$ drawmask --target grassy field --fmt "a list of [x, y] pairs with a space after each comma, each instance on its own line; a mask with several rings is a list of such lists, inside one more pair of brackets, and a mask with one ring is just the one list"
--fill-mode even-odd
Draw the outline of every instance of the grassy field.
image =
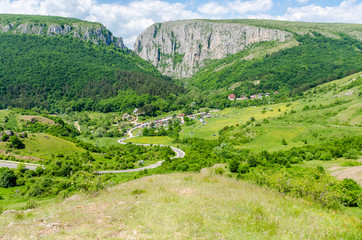
[[[204, 120], [208, 123], [204, 124], [197, 120], [195, 126], [183, 126], [180, 137], [195, 137], [207, 139], [217, 139], [219, 136], [219, 131], [226, 126], [245, 124], [251, 117], [255, 117], [255, 122], [259, 122], [259, 126], [253, 124], [248, 127], [258, 134], [249, 142], [236, 147], [245, 148], [258, 151], [265, 149], [274, 151], [301, 146], [306, 143], [311, 144], [318, 143], [330, 137], [339, 137], [350, 135], [362, 134], [362, 102], [358, 96], [361, 86], [360, 72], [345, 78], [327, 83], [310, 90], [305, 93], [305, 97], [290, 104], [278, 104], [244, 108], [243, 109], [229, 108], [213, 114], [219, 116]], [[288, 144], [282, 145], [282, 139], [285, 139]], [[268, 120], [267, 122], [261, 121], [264, 119]], [[353, 81], [357, 79], [358, 83]]]
[[[51, 135], [43, 133], [36, 134], [30, 134], [28, 138], [22, 139], [25, 145], [25, 149], [21, 149], [13, 150], [12, 153], [23, 156], [32, 156], [43, 159], [47, 159], [51, 158], [52, 154], [56, 156], [56, 155], [60, 154], [69, 155], [75, 153], [81, 153], [87, 151], [78, 147], [73, 143]], [[5, 147], [6, 143], [0, 142], [0, 147], [3, 148]]]
[[342, 211], [337, 212], [321, 208], [311, 203], [302, 200], [284, 196], [264, 188], [220, 176], [213, 175], [205, 171], [201, 173], [176, 173], [167, 175], [147, 177], [113, 187], [95, 197], [77, 196], [28, 212], [21, 212], [5, 215], [0, 218], [0, 234], [4, 239], [13, 238], [26, 239], [31, 238], [64, 239], [169, 239], [171, 235], [173, 239], [358, 239], [362, 237], [360, 229], [360, 220]]
[[81, 137], [76, 137], [79, 139], [83, 141], [91, 143], [100, 147], [107, 147], [112, 145], [116, 145], [119, 144], [118, 141], [121, 138], [119, 137], [112, 137], [114, 138], [108, 137], [101, 137], [92, 139], [92, 140], [88, 138], [79, 136]]
[[152, 137], [138, 137], [129, 139], [124, 142], [129, 142], [141, 144], [150, 144], [148, 143], [156, 144], [171, 145], [174, 139], [170, 137], [166, 136], [156, 136]]
[[[274, 110], [270, 111], [264, 114], [262, 112], [265, 107], [266, 106], [250, 107], [242, 109], [229, 108], [212, 114], [219, 117], [208, 118], [210, 119], [205, 119], [206, 123], [207, 124], [203, 124], [198, 120], [194, 126], [183, 126], [182, 131], [180, 134], [180, 137], [194, 137], [212, 139], [217, 139], [220, 131], [223, 127], [238, 124], [245, 124], [246, 121], [250, 120], [251, 117], [253, 117], [257, 120], [261, 120], [265, 118], [272, 117], [276, 117], [282, 114], [286, 111], [291, 110], [293, 105], [286, 107], [286, 104], [278, 104], [270, 106], [267, 107]], [[281, 112], [277, 112], [280, 107]]]

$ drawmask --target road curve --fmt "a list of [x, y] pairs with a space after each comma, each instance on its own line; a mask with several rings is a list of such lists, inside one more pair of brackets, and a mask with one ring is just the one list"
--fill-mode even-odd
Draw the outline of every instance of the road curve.
[[0, 169], [1, 167], [12, 168], [17, 168], [19, 164], [25, 165], [25, 169], [32, 170], [36, 170], [37, 167], [43, 167], [42, 165], [38, 164], [27, 163], [21, 162], [10, 161], [4, 160], [0, 160]]
[[[120, 170], [110, 170], [98, 171], [94, 172], [97, 174], [114, 173], [122, 173], [135, 172], [142, 171], [148, 169], [153, 169], [158, 167], [161, 166], [164, 161], [163, 160], [153, 164], [143, 167], [134, 169]], [[171, 159], [178, 158], [182, 158], [185, 156], [185, 152], [180, 149], [170, 146], [170, 147], [176, 154], [177, 155], [171, 158]], [[130, 134], [131, 137], [120, 139], [119, 138], [118, 143], [123, 144], [128, 144], [123, 141], [130, 138], [132, 138], [133, 135]], [[135, 145], [151, 146], [151, 144], [141, 144], [131, 143]], [[158, 145], [157, 144], [153, 144], [153, 146], [158, 146]], [[159, 146], [166, 146], [161, 144]]]
[[[148, 169], [153, 169], [159, 167], [164, 162], [162, 161], [158, 161], [160, 162], [143, 167], [134, 169], [120, 170], [110, 170], [98, 171], [94, 172], [97, 174], [112, 173], [120, 173], [135, 172], [142, 171]], [[21, 164], [25, 165], [25, 168], [31, 170], [36, 170], [37, 167], [43, 167], [43, 165], [37, 164], [18, 162], [12, 161], [0, 160], [0, 168], [2, 167], [13, 168], [17, 168], [19, 164]], [[178, 158], [182, 158], [185, 157], [185, 152], [180, 149], [170, 146], [170, 147], [176, 154], [175, 156], [170, 159]], [[118, 139], [118, 143], [123, 144], [128, 144], [123, 141], [134, 137], [132, 133], [133, 128], [127, 133], [131, 136], [127, 138]], [[151, 144], [143, 144], [131, 143], [135, 145], [151, 146]], [[167, 146], [162, 144], [161, 144], [158, 146]], [[157, 146], [157, 143], [152, 145]]]

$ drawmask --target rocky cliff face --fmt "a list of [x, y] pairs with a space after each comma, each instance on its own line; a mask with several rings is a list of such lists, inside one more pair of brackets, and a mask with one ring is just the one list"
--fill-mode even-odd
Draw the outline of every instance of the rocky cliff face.
[[98, 44], [113, 45], [120, 48], [124, 49], [128, 48], [123, 44], [122, 38], [114, 37], [110, 31], [106, 29], [103, 25], [96, 23], [81, 22], [75, 23], [63, 24], [49, 23], [43, 22], [45, 23], [31, 23], [33, 22], [26, 23], [22, 23], [13, 22], [5, 24], [0, 22], [0, 33], [25, 34], [30, 34], [51, 36], [60, 35], [69, 35], [80, 39], [84, 41], [93, 42], [91, 43]]
[[205, 60], [212, 59], [220, 59], [225, 57], [230, 54], [238, 53], [253, 43], [265, 41], [286, 41], [292, 37], [292, 33], [274, 29], [270, 29], [234, 23], [228, 23], [201, 21], [193, 21], [182, 21], [158, 23], [151, 26], [139, 35], [134, 46], [135, 52], [144, 59], [152, 62], [163, 74], [180, 78], [189, 77], [205, 64]]

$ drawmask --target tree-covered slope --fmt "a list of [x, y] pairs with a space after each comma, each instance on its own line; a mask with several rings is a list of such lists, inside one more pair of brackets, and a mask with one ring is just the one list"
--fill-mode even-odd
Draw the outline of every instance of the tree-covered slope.
[[[303, 91], [313, 86], [332, 80], [343, 77], [362, 70], [362, 42], [345, 35], [341, 35], [339, 39], [326, 37], [314, 32], [314, 36], [308, 35], [297, 35], [296, 38], [300, 45], [281, 50], [265, 56], [248, 60], [249, 51], [247, 50], [220, 60], [211, 61], [204, 69], [202, 69], [191, 78], [191, 84], [203, 89], [214, 89], [227, 88], [234, 84], [235, 92], [240, 95], [247, 94], [252, 94], [261, 91], [267, 92], [273, 90], [284, 89], [296, 91]], [[271, 43], [261, 43], [267, 46]]]
[[65, 102], [76, 101], [80, 98], [89, 99], [88, 105], [94, 104], [98, 100], [116, 96], [121, 91], [127, 90], [139, 94], [147, 94], [154, 96], [165, 97], [172, 93], [177, 94], [184, 89], [166, 79], [151, 65], [130, 51], [111, 46], [97, 45], [82, 41], [75, 37], [61, 35], [52, 37], [35, 35], [22, 35], [6, 33], [0, 35], [0, 107], [4, 108], [10, 106], [26, 108], [39, 107], [50, 109], [61, 100]]

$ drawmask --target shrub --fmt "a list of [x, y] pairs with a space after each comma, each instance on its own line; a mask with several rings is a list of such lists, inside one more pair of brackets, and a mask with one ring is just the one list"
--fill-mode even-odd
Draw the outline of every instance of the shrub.
[[4, 142], [8, 140], [9, 136], [6, 134], [4, 132], [1, 138], [1, 142], [2, 141]]
[[361, 163], [357, 161], [345, 161], [347, 162], [343, 162], [340, 166], [345, 167], [351, 167], [358, 166], [362, 165], [362, 163]]
[[38, 205], [38, 204], [35, 200], [31, 199], [29, 200], [28, 200], [24, 208], [24, 210], [29, 209], [33, 209], [39, 206]]
[[219, 175], [223, 175], [225, 172], [225, 170], [223, 168], [219, 167], [215, 169], [215, 173]]
[[15, 135], [11, 136], [9, 138], [10, 144], [11, 142], [12, 147], [19, 149], [19, 148], [23, 148], [24, 146], [23, 142]]
[[347, 159], [358, 159], [358, 155], [359, 155], [358, 151], [354, 149], [349, 149], [344, 155], [343, 153], [343, 157]]
[[10, 170], [6, 168], [0, 168], [0, 187], [7, 188], [16, 186], [16, 182], [17, 178], [13, 171]]
[[324, 161], [328, 160], [331, 160], [332, 158], [332, 156], [330, 152], [322, 152], [319, 158], [319, 160], [326, 160]]
[[230, 160], [229, 167], [230, 171], [234, 173], [238, 171], [239, 163], [239, 161], [235, 159], [234, 158], [231, 162]]
[[282, 144], [285, 145], [287, 145], [287, 143], [285, 139], [283, 137], [282, 142]]

